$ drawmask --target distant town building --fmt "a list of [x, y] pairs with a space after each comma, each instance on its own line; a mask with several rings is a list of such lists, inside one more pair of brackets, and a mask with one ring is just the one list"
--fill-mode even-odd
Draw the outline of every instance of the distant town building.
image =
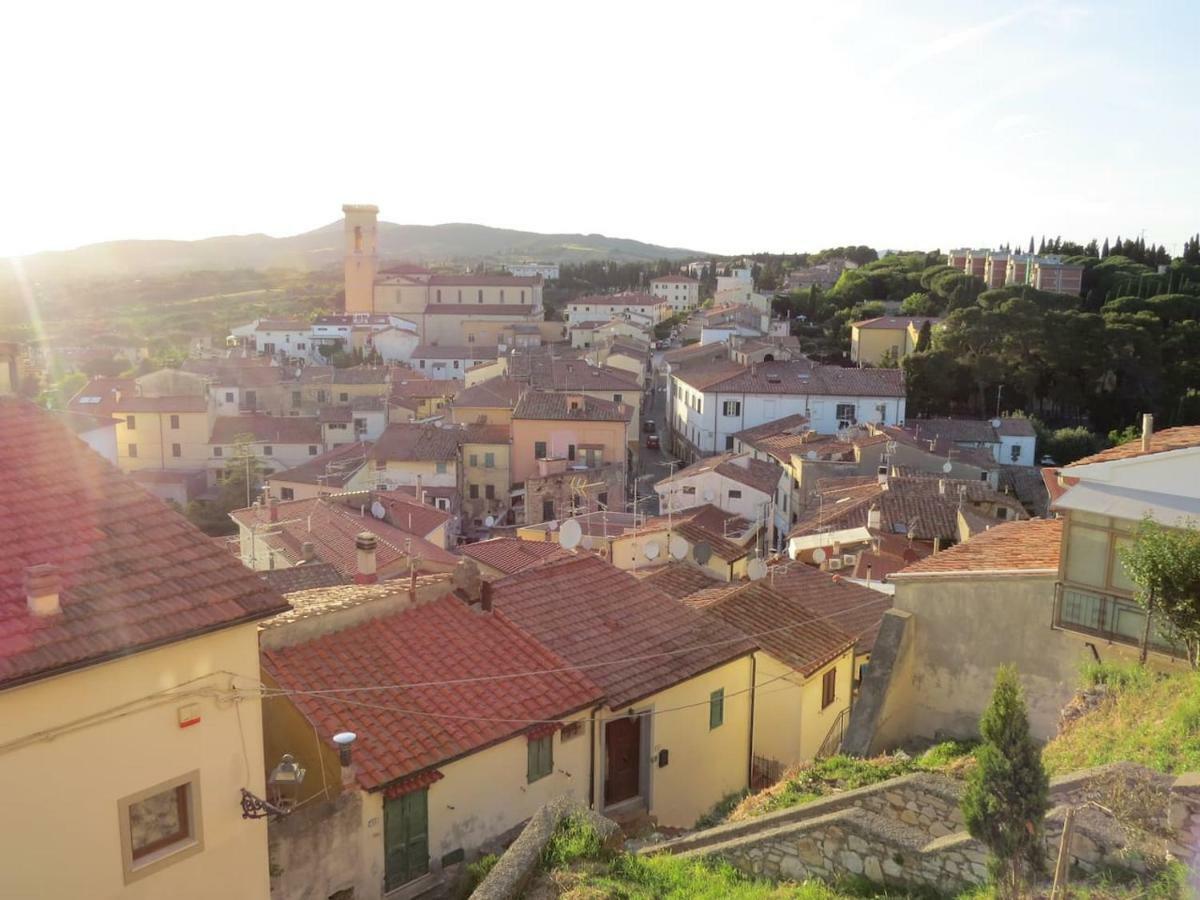
[[921, 317], [885, 316], [851, 323], [851, 361], [859, 365], [877, 366], [889, 361], [896, 363], [914, 351], [924, 324], [929, 322], [931, 329], [940, 325], [940, 319]]
[[679, 313], [693, 308], [699, 305], [699, 281], [691, 277], [679, 275], [667, 275], [656, 278], [651, 281], [651, 295], [667, 300], [672, 313]]
[[540, 277], [547, 280], [557, 280], [560, 276], [560, 268], [558, 264], [540, 263], [514, 263], [506, 266], [510, 275], [521, 277]]

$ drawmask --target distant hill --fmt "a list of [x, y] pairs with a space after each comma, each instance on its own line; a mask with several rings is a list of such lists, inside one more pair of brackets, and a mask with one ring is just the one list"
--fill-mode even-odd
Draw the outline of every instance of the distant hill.
[[[26, 273], [35, 279], [130, 275], [188, 270], [281, 268], [311, 270], [339, 264], [342, 256], [342, 224], [340, 220], [319, 229], [288, 237], [276, 238], [263, 234], [224, 236], [192, 241], [130, 240], [92, 244], [70, 250], [38, 253], [24, 258]], [[470, 224], [407, 225], [379, 222], [380, 256], [383, 261], [407, 261], [425, 264], [483, 262], [498, 264], [521, 261], [568, 262], [605, 259], [621, 262], [693, 258], [709, 254], [595, 234], [544, 234]]]

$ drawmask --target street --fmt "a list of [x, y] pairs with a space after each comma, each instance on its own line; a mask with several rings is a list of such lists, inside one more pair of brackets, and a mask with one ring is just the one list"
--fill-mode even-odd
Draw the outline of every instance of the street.
[[653, 489], [653, 485], [670, 474], [672, 458], [666, 451], [667, 444], [666, 431], [667, 418], [665, 384], [663, 380], [656, 372], [658, 360], [661, 355], [661, 351], [654, 353], [655, 372], [649, 376], [652, 388], [645, 396], [642, 413], [643, 420], [654, 420], [655, 432], [660, 437], [660, 449], [646, 449], [644, 431], [638, 447], [637, 511], [650, 515], [658, 514], [658, 499]]

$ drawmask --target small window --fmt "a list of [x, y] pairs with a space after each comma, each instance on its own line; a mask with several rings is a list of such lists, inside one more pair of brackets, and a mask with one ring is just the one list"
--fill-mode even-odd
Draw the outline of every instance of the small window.
[[725, 441], [725, 450], [730, 451], [734, 449], [734, 437], [731, 435], [727, 435]]
[[478, 297], [477, 302], [481, 305], [484, 301], [484, 293], [482, 289], [478, 289]]
[[442, 301], [442, 293], [440, 289], [436, 289], [436, 302], [440, 304]]
[[553, 734], [534, 740], [528, 741], [527, 772], [527, 782], [532, 783], [551, 774], [553, 770]]
[[308, 445], [308, 453], [310, 456], [314, 456], [318, 455], [318, 445]]
[[547, 452], [547, 446], [545, 442], [540, 441], [535, 442], [534, 451], [535, 459], [542, 459], [546, 458]]
[[544, 499], [542, 502], [542, 521], [548, 521], [553, 520], [555, 516], [555, 510], [554, 501], [549, 499]]
[[178, 430], [180, 427], [180, 417], [176, 414], [172, 414], [170, 417], [170, 428], [173, 430]]
[[126, 415], [125, 423], [127, 430], [136, 430], [136, 417], [133, 415]]
[[741, 499], [742, 493], [740, 489], [732, 489], [728, 491], [728, 497], [731, 499]]
[[503, 288], [499, 292], [499, 298], [501, 304], [505, 303], [505, 292]]
[[292, 391], [292, 405], [296, 407], [300, 406], [302, 401], [300, 391]]
[[682, 494], [690, 496], [694, 496], [696, 492], [696, 487], [686, 485], [682, 487]]
[[623, 402], [623, 394], [613, 394], [613, 402], [618, 403]]
[[273, 456], [273, 449], [272, 445], [263, 445], [263, 456]]
[[477, 484], [469, 484], [468, 489], [469, 499], [478, 499], [479, 493]]
[[484, 468], [495, 468], [495, 454], [492, 452], [485, 452], [484, 457]]
[[822, 710], [826, 709], [835, 702], [836, 696], [836, 680], [837, 672], [836, 667], [827, 671], [822, 678]]
[[495, 499], [495, 486], [491, 484], [485, 484], [485, 495], [486, 499]]
[[226, 391], [224, 396], [226, 403], [230, 403], [234, 402], [234, 393], [230, 391]]
[[118, 801], [120, 835], [125, 881], [129, 883], [180, 859], [203, 849], [200, 808], [199, 775], [197, 771]]
[[223, 457], [223, 447], [219, 446], [213, 446], [213, 456], [217, 458]]
[[248, 390], [245, 395], [247, 405], [253, 408], [256, 404], [256, 391]]
[[449, 510], [449, 502], [447, 498], [439, 497], [435, 499], [435, 505], [437, 509], [442, 510]]
[[722, 688], [714, 691], [710, 695], [709, 724], [710, 730], [720, 727], [724, 721], [724, 690]]
[[426, 361], [425, 359], [421, 359], [420, 361], [419, 359], [419, 368], [423, 369], [426, 368]]
[[576, 446], [573, 444], [569, 444], [567, 450], [567, 457], [568, 461], [576, 461]]
[[339, 395], [339, 402], [349, 402], [349, 396], [347, 392], [341, 392]]
[[138, 449], [136, 443], [129, 443], [127, 447], [128, 454], [127, 455], [131, 458], [137, 458], [138, 454]]
[[1010, 453], [1011, 461], [1015, 463], [1019, 460], [1021, 453], [1021, 447], [1015, 444], [1010, 447]]
[[294, 499], [294, 489], [289, 487], [282, 487], [280, 490], [280, 496], [281, 500], [289, 501]]
[[607, 491], [604, 491], [597, 494], [597, 502], [602, 506], [607, 507], [608, 500], [608, 496]]
[[181, 444], [177, 443], [172, 443], [172, 456], [175, 458], [180, 458], [182, 455], [182, 451]]
[[460, 367], [460, 361], [458, 360], [454, 360], [452, 364], [453, 369], [459, 369]]
[[477, 454], [470, 454], [468, 458], [470, 467], [478, 467], [478, 459]]
[[447, 463], [443, 461], [435, 462], [435, 470], [436, 474], [442, 475], [447, 473]]
[[741, 412], [741, 405], [740, 401], [732, 400], [724, 401], [722, 411], [724, 416], [738, 416]]

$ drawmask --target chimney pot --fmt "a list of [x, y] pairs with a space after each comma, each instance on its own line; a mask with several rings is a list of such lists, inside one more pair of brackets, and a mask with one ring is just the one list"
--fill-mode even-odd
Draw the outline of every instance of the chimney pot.
[[316, 556], [314, 543], [310, 541], [304, 541], [301, 546], [301, 554], [303, 562], [309, 562], [315, 559]]
[[25, 568], [25, 585], [28, 609], [34, 616], [45, 617], [61, 613], [60, 595], [61, 587], [61, 575], [57, 565], [49, 564], [42, 564]]
[[357, 560], [357, 572], [355, 578], [355, 584], [373, 584], [379, 582], [376, 570], [376, 551], [378, 540], [375, 534], [369, 531], [359, 532], [355, 540]]
[[269, 518], [270, 522], [278, 522], [279, 516], [278, 506], [279, 502], [277, 498], [272, 497], [269, 501]]
[[1154, 418], [1152, 414], [1144, 414], [1142, 418], [1142, 426], [1141, 447], [1143, 452], [1150, 452], [1152, 443], [1152, 437], [1154, 429]]

